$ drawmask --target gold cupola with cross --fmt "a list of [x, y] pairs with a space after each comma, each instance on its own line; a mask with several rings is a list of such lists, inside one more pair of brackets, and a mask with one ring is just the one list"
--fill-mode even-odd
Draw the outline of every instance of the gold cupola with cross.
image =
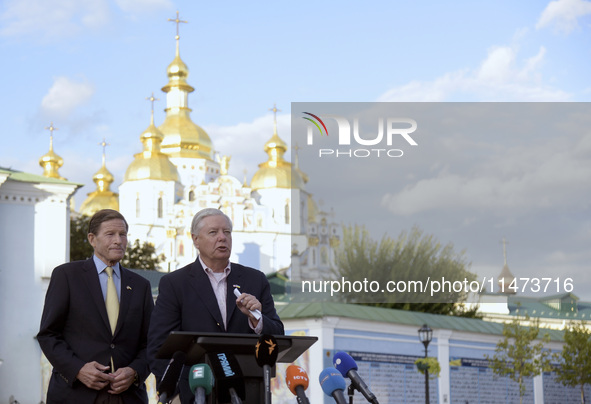
[[161, 151], [161, 145], [163, 137], [162, 133], [154, 124], [154, 101], [157, 100], [152, 93], [151, 97], [145, 98], [151, 102], [151, 119], [150, 124], [146, 130], [141, 134], [140, 139], [143, 144], [143, 151], [134, 155], [134, 160], [128, 167], [124, 177], [124, 181], [152, 180], [171, 181], [179, 181], [179, 176], [176, 166], [169, 160], [168, 156]]
[[53, 132], [59, 129], [54, 127], [52, 121], [49, 127], [44, 128], [50, 131], [50, 142], [49, 151], [39, 159], [39, 163], [43, 170], [43, 176], [50, 178], [54, 178], [64, 180], [66, 179], [60, 175], [58, 171], [63, 164], [63, 159], [53, 151]]
[[102, 160], [102, 167], [94, 174], [93, 179], [96, 185], [96, 190], [87, 194], [88, 196], [81, 206], [80, 211], [81, 214], [91, 216], [98, 211], [102, 209], [110, 209], [119, 210], [119, 205], [118, 194], [110, 190], [110, 186], [114, 181], [114, 177], [106, 167], [106, 148], [109, 144], [104, 139], [99, 145], [103, 147]]
[[166, 116], [164, 122], [158, 127], [164, 137], [162, 141], [162, 151], [171, 157], [194, 158], [213, 160], [213, 147], [212, 142], [208, 134], [191, 120], [190, 114], [191, 110], [188, 105], [188, 95], [195, 89], [186, 82], [190, 70], [180, 57], [179, 44], [179, 24], [188, 22], [180, 19], [177, 11], [176, 18], [167, 20], [176, 23], [176, 51], [174, 59], [167, 69], [168, 82], [161, 90], [166, 93]]
[[291, 163], [285, 161], [284, 156], [287, 150], [288, 146], [279, 136], [277, 132], [277, 119], [276, 115], [279, 110], [274, 106], [271, 110], [274, 114], [274, 132], [271, 138], [264, 144], [264, 151], [268, 154], [268, 159], [266, 162], [259, 164], [259, 168], [252, 178], [251, 185], [251, 189], [255, 190], [273, 188], [304, 189], [305, 182], [298, 170], [294, 170]]

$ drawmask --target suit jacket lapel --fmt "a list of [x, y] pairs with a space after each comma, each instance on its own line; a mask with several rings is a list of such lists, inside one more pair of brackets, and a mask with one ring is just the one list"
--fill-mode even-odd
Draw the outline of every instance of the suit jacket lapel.
[[216, 297], [213, 291], [210, 280], [201, 265], [198, 259], [193, 264], [190, 273], [189, 281], [192, 286], [197, 292], [197, 296], [202, 302], [206, 308], [223, 330], [227, 329], [226, 328], [223, 322], [221, 314]]
[[103, 297], [96, 266], [95, 267], [92, 257], [83, 263], [83, 277], [85, 281], [91, 300], [96, 306], [105, 325], [107, 330], [110, 330], [110, 328], [105, 302]]
[[[227, 313], [227, 320], [228, 326], [235, 311], [239, 311], [236, 304], [236, 297], [234, 294], [234, 288], [237, 286], [242, 286], [241, 281], [241, 276], [242, 274], [237, 264], [231, 263], [231, 271], [227, 279], [227, 297], [226, 301]], [[238, 289], [243, 293], [245, 291]]]

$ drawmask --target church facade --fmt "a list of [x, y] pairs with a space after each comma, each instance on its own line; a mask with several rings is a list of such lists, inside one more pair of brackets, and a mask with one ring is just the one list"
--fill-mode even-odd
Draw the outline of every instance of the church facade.
[[98, 187], [82, 204], [80, 213], [90, 215], [102, 208], [117, 208], [126, 218], [129, 224], [129, 241], [152, 242], [158, 255], [164, 254], [166, 261], [160, 265], [163, 272], [173, 271], [194, 261], [198, 255], [192, 244], [190, 224], [195, 213], [204, 208], [218, 208], [225, 212], [233, 221], [233, 242], [232, 261], [257, 268], [266, 273], [290, 270], [292, 258], [297, 261], [298, 269], [313, 268], [329, 273], [334, 264], [334, 250], [339, 244], [340, 228], [329, 213], [320, 211], [313, 198], [304, 188], [308, 178], [298, 167], [284, 159], [289, 145], [277, 134], [276, 107], [274, 131], [262, 148], [267, 155], [267, 160], [260, 163], [249, 184], [228, 174], [231, 157], [216, 153], [211, 136], [190, 118], [189, 95], [195, 90], [187, 81], [189, 69], [180, 57], [179, 35], [176, 35], [176, 55], [166, 69], [168, 81], [162, 88], [166, 96], [166, 117], [160, 125], [155, 125], [153, 109], [154, 96], [149, 98], [152, 102], [151, 122], [140, 136], [143, 150], [135, 155], [124, 175], [118, 194], [109, 190], [114, 176], [103, 165], [93, 178]]

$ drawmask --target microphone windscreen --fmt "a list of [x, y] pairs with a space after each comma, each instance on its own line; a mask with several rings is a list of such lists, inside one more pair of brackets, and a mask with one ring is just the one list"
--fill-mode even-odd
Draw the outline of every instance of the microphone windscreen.
[[290, 365], [286, 371], [286, 383], [290, 391], [295, 395], [297, 395], [296, 388], [298, 386], [302, 386], [306, 390], [309, 384], [309, 379], [307, 374], [305, 370], [298, 366], [294, 365]]
[[328, 367], [321, 372], [319, 377], [319, 381], [322, 389], [326, 395], [331, 396], [337, 390], [345, 390], [346, 386], [346, 382], [340, 372], [336, 369], [332, 367]]
[[333, 360], [334, 367], [340, 372], [343, 377], [348, 377], [347, 374], [350, 370], [358, 370], [357, 364], [353, 358], [348, 354], [342, 351], [339, 351], [334, 355]]
[[278, 354], [278, 348], [276, 339], [271, 335], [261, 335], [259, 338], [255, 347], [255, 357], [258, 365], [262, 367], [265, 365], [274, 366], [277, 360]]
[[212, 392], [213, 380], [211, 368], [206, 364], [201, 363], [192, 366], [189, 375], [189, 385], [192, 393], [195, 394], [196, 389], [200, 387], [204, 388], [205, 394], [208, 395]]
[[212, 370], [215, 381], [216, 394], [219, 402], [227, 403], [231, 402], [230, 388], [232, 388], [241, 399], [245, 400], [245, 383], [242, 371], [238, 361], [232, 353], [228, 352], [219, 352], [217, 353], [211, 352], [206, 354]]
[[174, 353], [172, 358], [167, 367], [158, 387], [159, 396], [165, 394], [169, 397], [173, 396], [181, 371], [186, 359], [186, 355], [183, 351], [178, 351]]

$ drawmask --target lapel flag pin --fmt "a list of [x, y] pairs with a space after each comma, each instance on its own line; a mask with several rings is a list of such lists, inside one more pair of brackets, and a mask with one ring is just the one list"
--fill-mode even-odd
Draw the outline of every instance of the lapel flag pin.
[[128, 291], [129, 290], [131, 290], [133, 289], [129, 286], [127, 286]]

